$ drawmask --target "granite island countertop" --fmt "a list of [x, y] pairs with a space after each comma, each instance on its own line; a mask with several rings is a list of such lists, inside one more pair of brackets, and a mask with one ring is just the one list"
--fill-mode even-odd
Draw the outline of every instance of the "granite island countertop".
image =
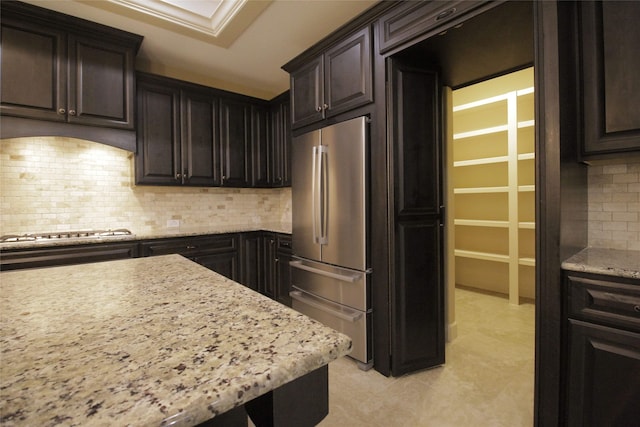
[[0, 424], [14, 426], [81, 425], [85, 426], [142, 425], [195, 425], [240, 405], [349, 353], [351, 345], [350, 338], [179, 255], [160, 256], [31, 270], [0, 272], [0, 340], [2, 348], [0, 371]]
[[564, 270], [621, 277], [625, 278], [640, 279], [640, 251], [597, 248], [586, 248], [561, 263]]

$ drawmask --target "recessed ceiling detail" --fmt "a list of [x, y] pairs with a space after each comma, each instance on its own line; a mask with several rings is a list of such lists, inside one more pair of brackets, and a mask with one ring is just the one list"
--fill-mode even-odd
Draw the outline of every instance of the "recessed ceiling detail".
[[108, 0], [111, 2], [177, 25], [218, 38], [226, 26], [242, 8], [248, 0], [211, 0], [207, 1], [195, 0]]

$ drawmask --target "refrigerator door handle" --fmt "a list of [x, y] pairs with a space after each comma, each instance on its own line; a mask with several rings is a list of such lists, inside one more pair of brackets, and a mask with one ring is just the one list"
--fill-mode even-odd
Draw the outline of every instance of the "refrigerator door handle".
[[330, 307], [319, 302], [314, 299], [309, 298], [304, 295], [302, 291], [294, 290], [289, 293], [291, 298], [298, 301], [330, 314], [331, 315], [350, 322], [355, 322], [362, 317], [363, 313], [353, 310], [348, 309], [345, 307], [341, 308], [344, 312], [331, 309]]
[[328, 146], [324, 145], [319, 145], [318, 148], [319, 165], [317, 178], [318, 180], [318, 186], [320, 190], [318, 195], [319, 215], [319, 226], [320, 230], [318, 243], [325, 246], [328, 242], [327, 235], [327, 223], [328, 217], [327, 213], [328, 205], [328, 179], [327, 160]]
[[312, 187], [311, 191], [312, 205], [312, 210], [311, 214], [312, 218], [312, 227], [314, 243], [319, 243], [318, 223], [319, 199], [321, 196], [319, 185], [319, 146], [313, 146], [312, 157], [312, 176], [311, 183]]
[[326, 271], [306, 265], [301, 261], [290, 261], [290, 266], [296, 268], [310, 272], [342, 281], [351, 283], [355, 283], [359, 278], [359, 276], [355, 274], [353, 275], [344, 275]]

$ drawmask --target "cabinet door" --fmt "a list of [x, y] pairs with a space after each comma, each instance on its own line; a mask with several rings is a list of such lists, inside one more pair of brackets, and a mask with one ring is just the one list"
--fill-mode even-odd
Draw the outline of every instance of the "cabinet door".
[[256, 291], [260, 291], [263, 287], [262, 285], [264, 273], [262, 250], [263, 240], [262, 233], [256, 232], [242, 233], [241, 252], [241, 276], [240, 283]]
[[324, 90], [323, 67], [323, 56], [319, 57], [290, 74], [291, 103], [292, 119], [292, 127], [296, 128], [324, 119]]
[[11, 19], [3, 17], [1, 29], [0, 84], [1, 114], [44, 120], [66, 121], [66, 38], [62, 32], [40, 26], [34, 26], [15, 22]]
[[415, 68], [394, 60], [389, 62], [388, 74], [391, 78], [392, 110], [394, 126], [392, 130], [393, 162], [393, 180], [395, 184], [392, 193], [394, 233], [389, 251], [395, 255], [392, 266], [393, 284], [391, 288], [392, 374], [398, 375], [444, 363], [445, 350], [444, 333], [444, 299], [442, 209], [441, 151], [439, 81], [436, 73], [427, 69]]
[[640, 334], [570, 319], [569, 324], [568, 384], [567, 403], [567, 425], [579, 427], [600, 426], [625, 426], [636, 425], [640, 415], [640, 381]]
[[250, 183], [250, 112], [250, 106], [244, 103], [226, 99], [221, 100], [221, 139], [222, 161], [222, 185], [232, 187], [248, 187]]
[[68, 121], [90, 125], [111, 127], [125, 129], [134, 129], [134, 54], [133, 49], [92, 39], [69, 36], [69, 50]]
[[269, 166], [271, 171], [271, 186], [276, 187], [282, 187], [291, 186], [291, 130], [290, 103], [287, 99], [272, 106], [271, 113], [271, 153]]
[[182, 165], [182, 174], [185, 184], [209, 186], [219, 186], [221, 177], [220, 168], [220, 148], [218, 136], [217, 105], [217, 100], [212, 97], [189, 92], [183, 92], [181, 97]]
[[289, 293], [291, 289], [291, 271], [290, 262], [292, 259], [292, 254], [291, 237], [289, 236], [278, 235], [277, 239], [276, 264], [275, 285], [276, 283], [275, 296], [276, 300], [288, 306], [293, 305]]
[[137, 89], [137, 123], [136, 182], [138, 184], [182, 185], [180, 132], [179, 117], [179, 103], [180, 95], [179, 90], [165, 85], [143, 82], [139, 82]]
[[325, 92], [323, 108], [325, 109], [325, 116], [330, 117], [373, 101], [372, 76], [372, 58], [369, 27], [366, 27], [328, 50], [324, 56], [324, 84]]
[[197, 256], [192, 259], [199, 264], [228, 278], [236, 281], [239, 279], [238, 274], [238, 255], [237, 250], [233, 252], [226, 252], [211, 254]]
[[640, 1], [585, 1], [578, 3], [581, 10], [581, 38], [583, 75], [582, 80], [584, 107], [584, 154], [595, 154], [640, 150], [640, 72], [640, 54], [638, 48], [640, 44], [640, 26], [637, 21], [640, 16]]
[[267, 107], [259, 106], [251, 106], [251, 156], [252, 174], [251, 182], [253, 187], [270, 187], [272, 183], [271, 172], [269, 166], [272, 153], [269, 137], [269, 111]]
[[276, 235], [272, 233], [265, 233], [263, 239], [263, 252], [264, 274], [264, 288], [262, 289], [262, 293], [275, 300], [276, 294]]

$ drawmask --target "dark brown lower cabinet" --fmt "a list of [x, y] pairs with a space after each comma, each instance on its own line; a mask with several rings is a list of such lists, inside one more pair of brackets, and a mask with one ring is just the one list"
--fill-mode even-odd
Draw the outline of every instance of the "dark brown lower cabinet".
[[107, 261], [120, 259], [133, 258], [138, 256], [138, 246], [137, 242], [129, 242], [125, 243], [112, 243], [88, 244], [58, 247], [19, 249], [21, 250], [3, 250], [0, 255], [0, 270], [5, 271], [19, 269], [57, 266]]
[[289, 294], [290, 290], [291, 276], [290, 262], [292, 259], [292, 252], [291, 235], [277, 235], [275, 266], [275, 299], [283, 304], [291, 307], [292, 303], [291, 298]]
[[269, 232], [250, 232], [242, 233], [241, 244], [241, 278], [240, 282], [244, 285], [286, 305], [291, 307], [291, 301], [289, 296], [290, 282], [290, 271], [289, 262], [291, 258], [291, 235]]
[[566, 413], [565, 425], [585, 427], [592, 426], [636, 426], [640, 417], [640, 333], [640, 280], [627, 279], [620, 281], [609, 277], [569, 274], [564, 278], [568, 296], [567, 300], [566, 369]]
[[235, 233], [217, 235], [186, 237], [180, 237], [168, 239], [160, 239], [145, 241], [141, 242], [141, 256], [150, 256], [172, 254], [180, 254], [196, 262], [233, 280], [240, 280], [239, 267], [239, 235]]
[[261, 232], [248, 232], [241, 235], [241, 277], [240, 282], [251, 289], [261, 292], [263, 272], [264, 271], [262, 254], [263, 250], [262, 246], [263, 238]]

